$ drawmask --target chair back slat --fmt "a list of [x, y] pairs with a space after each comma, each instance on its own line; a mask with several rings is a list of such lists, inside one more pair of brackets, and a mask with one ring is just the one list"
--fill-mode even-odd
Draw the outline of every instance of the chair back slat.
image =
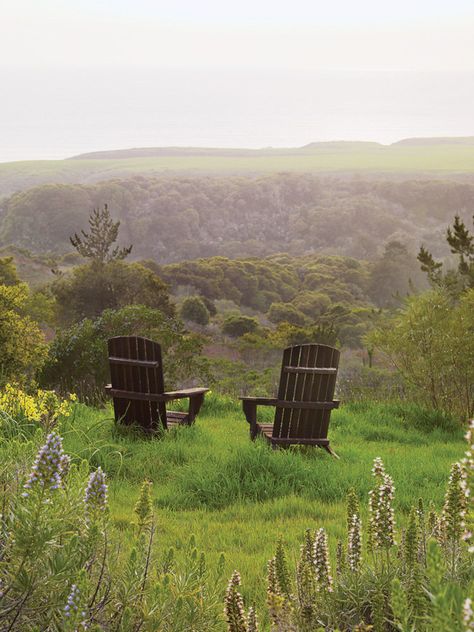
[[[111, 384], [113, 389], [137, 393], [147, 393], [160, 394], [164, 392], [164, 386], [161, 355], [161, 348], [159, 344], [145, 338], [133, 336], [122, 336], [109, 339], [108, 350], [110, 361]], [[115, 417], [126, 424], [137, 423], [146, 429], [156, 428], [160, 421], [166, 429], [166, 411], [164, 403], [158, 405], [145, 399], [130, 399], [114, 397], [114, 405]]]
[[286, 348], [283, 354], [282, 368], [278, 393], [278, 399], [283, 404], [276, 407], [275, 418], [273, 429], [273, 437], [284, 439], [326, 439], [331, 411], [330, 407], [322, 407], [315, 409], [298, 406], [291, 407], [291, 402], [310, 402], [329, 403], [333, 401], [340, 353], [337, 349], [325, 345], [313, 344], [305, 344]]

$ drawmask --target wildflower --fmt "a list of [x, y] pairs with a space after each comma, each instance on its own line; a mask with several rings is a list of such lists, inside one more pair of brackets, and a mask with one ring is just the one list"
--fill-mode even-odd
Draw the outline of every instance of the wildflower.
[[394, 510], [392, 505], [393, 501], [395, 488], [391, 477], [385, 473], [384, 465], [380, 458], [374, 460], [373, 474], [376, 480], [376, 487], [369, 492], [369, 511], [370, 515], [369, 526], [369, 547], [376, 549], [387, 549], [395, 544], [394, 534], [395, 526]]
[[332, 592], [332, 579], [330, 565], [326, 531], [322, 528], [317, 532], [314, 544], [314, 562], [318, 587], [321, 590], [327, 590], [328, 592]]
[[61, 474], [63, 481], [65, 478], [69, 472], [71, 461], [71, 459], [69, 455], [64, 453], [61, 457], [60, 461]]
[[66, 605], [64, 608], [64, 616], [75, 623], [79, 619], [78, 623], [75, 627], [76, 632], [81, 629], [83, 630], [87, 630], [88, 626], [86, 618], [86, 613], [84, 610], [80, 610], [81, 592], [79, 588], [75, 583], [71, 587], [71, 591], [67, 599]]
[[372, 471], [373, 476], [377, 479], [377, 478], [381, 478], [382, 479], [385, 474], [385, 468], [382, 460], [380, 457], [376, 457], [374, 460]]
[[245, 618], [244, 606], [242, 597], [237, 589], [241, 582], [240, 574], [235, 570], [230, 580], [226, 591], [224, 612], [228, 626], [228, 632], [247, 632], [246, 617]]
[[152, 520], [153, 514], [151, 494], [151, 481], [144, 481], [142, 485], [139, 498], [134, 509], [138, 519], [138, 525], [140, 529], [144, 528], [149, 526]]
[[464, 628], [465, 632], [474, 630], [474, 613], [472, 607], [472, 601], [470, 598], [466, 598], [463, 605], [463, 618]]
[[255, 608], [256, 607], [252, 606], [249, 609], [247, 617], [247, 631], [250, 632], [258, 632], [258, 621]]
[[355, 490], [353, 487], [349, 489], [347, 496], [347, 531], [349, 532], [352, 526], [353, 518], [354, 515], [360, 516], [359, 500]]
[[307, 561], [312, 564], [314, 563], [314, 541], [312, 537], [310, 529], [306, 529], [305, 532], [303, 550], [304, 548], [304, 553]]
[[353, 514], [352, 521], [348, 536], [348, 561], [349, 567], [352, 572], [357, 572], [359, 569], [361, 558], [361, 522], [360, 518], [357, 514]]
[[279, 594], [279, 588], [276, 574], [275, 563], [275, 557], [268, 561], [267, 572], [267, 594]]
[[467, 542], [469, 546], [469, 552], [474, 553], [474, 546], [472, 541], [474, 529], [473, 503], [474, 501], [471, 493], [472, 481], [474, 474], [474, 420], [471, 420], [465, 438], [468, 444], [466, 455], [462, 462], [463, 467], [465, 474], [464, 484], [463, 486], [466, 502], [466, 511], [464, 531], [463, 536], [463, 540]]
[[[37, 485], [44, 489], [49, 491], [58, 489], [61, 485], [62, 469], [65, 464], [61, 437], [53, 432], [47, 436], [45, 444], [41, 447], [37, 455], [28, 480], [24, 486], [25, 490], [32, 490]], [[23, 493], [24, 498], [29, 495], [29, 491]]]
[[306, 628], [311, 628], [315, 615], [316, 592], [317, 590], [314, 566], [307, 560], [304, 554], [304, 550], [302, 550], [302, 555], [298, 563], [296, 575], [297, 585], [297, 593], [300, 612], [302, 617], [306, 624]]
[[281, 538], [278, 540], [275, 558], [275, 572], [277, 584], [279, 589], [279, 593], [288, 597], [290, 596], [291, 590], [291, 582], [285, 552]]
[[445, 496], [445, 500], [442, 514], [444, 523], [445, 533], [448, 542], [452, 545], [459, 543], [464, 530], [464, 520], [466, 512], [466, 498], [464, 489], [465, 479], [465, 473], [460, 463], [454, 463], [452, 466], [447, 489]]
[[94, 515], [100, 514], [106, 510], [107, 504], [107, 486], [105, 482], [105, 475], [100, 466], [98, 469], [90, 475], [84, 498], [86, 516], [89, 518]]
[[342, 541], [339, 540], [337, 543], [336, 552], [336, 574], [341, 575], [346, 566], [345, 553]]

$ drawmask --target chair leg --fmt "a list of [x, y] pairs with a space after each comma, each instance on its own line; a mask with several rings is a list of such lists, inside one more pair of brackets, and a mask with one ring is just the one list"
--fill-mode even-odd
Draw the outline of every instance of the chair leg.
[[192, 425], [196, 417], [197, 416], [204, 401], [204, 394], [200, 394], [194, 396], [189, 399], [189, 404], [188, 415], [187, 419], [184, 423], [188, 425]]
[[322, 446], [331, 456], [339, 460], [340, 458], [332, 449], [329, 444], [327, 445]]
[[246, 419], [250, 426], [250, 437], [253, 442], [257, 436], [258, 432], [257, 427], [257, 405], [253, 402], [243, 401], [243, 409]]

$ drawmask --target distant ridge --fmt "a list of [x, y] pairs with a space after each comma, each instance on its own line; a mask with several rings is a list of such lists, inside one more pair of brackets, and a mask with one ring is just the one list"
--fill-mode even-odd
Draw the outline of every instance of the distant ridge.
[[468, 137], [429, 137], [425, 138], [421, 137], [416, 137], [403, 139], [392, 144], [392, 146], [402, 145], [406, 146], [408, 145], [419, 146], [442, 145], [474, 145], [474, 136], [470, 136]]
[[384, 150], [391, 147], [404, 146], [462, 145], [474, 146], [474, 136], [469, 137], [458, 137], [408, 138], [400, 140], [388, 145], [370, 141], [328, 141], [312, 142], [301, 147], [293, 148], [279, 148], [269, 147], [256, 149], [244, 148], [189, 147], [148, 147], [97, 151], [80, 154], [71, 157], [66, 160], [100, 160], [146, 158], [171, 157], [254, 157], [285, 156], [332, 152], [354, 152], [368, 150]]
[[111, 159], [145, 158], [183, 156], [195, 157], [210, 156], [221, 157], [225, 156], [234, 157], [248, 157], [278, 155], [286, 155], [300, 152], [299, 148], [288, 149], [276, 148], [249, 149], [243, 148], [182, 147], [147, 147], [143, 148], [137, 148], [97, 151], [78, 155], [69, 158], [66, 160]]

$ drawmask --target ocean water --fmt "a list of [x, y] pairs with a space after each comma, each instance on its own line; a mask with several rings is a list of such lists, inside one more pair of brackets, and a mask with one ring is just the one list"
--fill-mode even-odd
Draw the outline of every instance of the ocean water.
[[106, 68], [92, 68], [0, 70], [0, 162], [31, 159], [58, 159], [89, 151], [119, 148], [155, 146], [257, 147], [297, 147], [316, 141], [341, 140], [364, 140], [390, 143], [411, 136], [474, 136], [474, 73], [414, 72], [317, 72], [281, 70], [251, 71], [230, 69], [226, 72], [213, 70]]

